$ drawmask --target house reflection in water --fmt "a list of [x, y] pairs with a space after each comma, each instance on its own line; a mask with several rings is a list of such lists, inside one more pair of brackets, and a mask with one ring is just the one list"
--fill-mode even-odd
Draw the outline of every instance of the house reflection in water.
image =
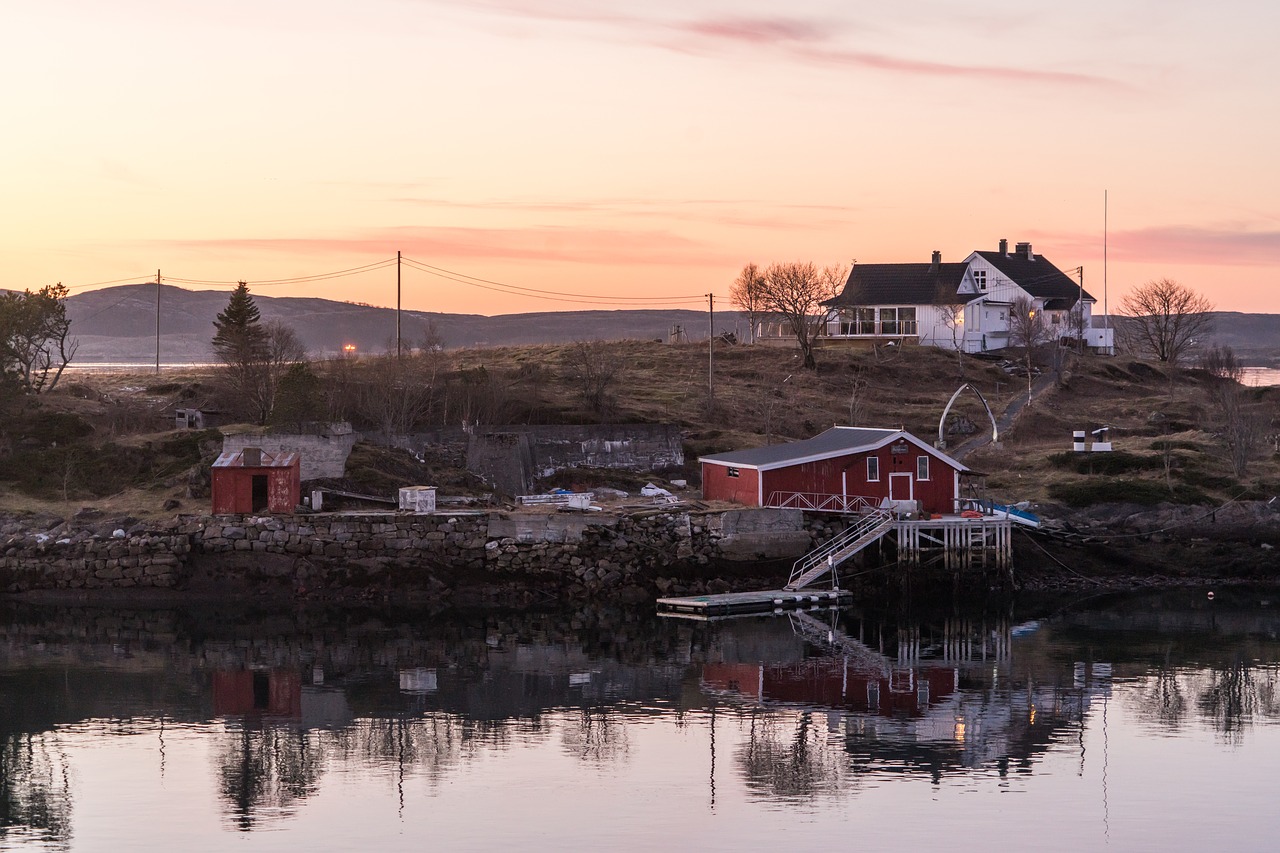
[[826, 716], [828, 734], [842, 735], [843, 750], [852, 757], [854, 771], [923, 772], [938, 780], [944, 772], [985, 768], [1004, 774], [1011, 769], [1029, 772], [1032, 762], [1067, 730], [1079, 730], [1093, 702], [1110, 697], [1111, 665], [1079, 662], [1068, 666], [1030, 659], [1015, 666], [1009, 626], [992, 630], [957, 623], [946, 625], [940, 641], [921, 645], [918, 631], [899, 632], [895, 656], [884, 656], [831, 627], [796, 623], [797, 632], [821, 649], [821, 655], [784, 663], [712, 662], [701, 666], [701, 691], [718, 699], [777, 712], [796, 711], [800, 732], [815, 712]]

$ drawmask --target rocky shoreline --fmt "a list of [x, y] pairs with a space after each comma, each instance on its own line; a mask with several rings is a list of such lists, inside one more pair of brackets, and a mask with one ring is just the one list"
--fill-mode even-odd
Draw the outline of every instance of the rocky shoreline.
[[[804, 549], [839, 532], [839, 520], [806, 516], [800, 530], [759, 530], [736, 541], [723, 517], [659, 510], [603, 521], [600, 517], [547, 522], [581, 529], [527, 532], [528, 521], [499, 513], [350, 519], [177, 517], [158, 526], [86, 510], [69, 519], [46, 516], [0, 516], [0, 581], [8, 594], [47, 601], [151, 597], [169, 599], [278, 598], [341, 601], [424, 603], [443, 606], [525, 606], [556, 600], [604, 599], [638, 603], [664, 595], [692, 595], [777, 586], [788, 570], [791, 558], [780, 553], [764, 560], [771, 539]], [[1019, 531], [1014, 540], [1013, 589], [1032, 591], [1109, 591], [1280, 582], [1280, 502], [1233, 502], [1223, 507], [1106, 505], [1073, 511], [1056, 509], [1043, 534]], [[966, 585], [1008, 590], [1008, 577], [919, 570], [908, 573], [852, 565], [842, 573], [847, 587], [865, 591], [893, 586], [901, 579], [917, 587]]]

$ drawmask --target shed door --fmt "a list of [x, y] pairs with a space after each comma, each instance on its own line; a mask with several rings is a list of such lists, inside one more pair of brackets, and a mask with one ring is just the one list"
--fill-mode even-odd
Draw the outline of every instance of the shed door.
[[252, 476], [252, 489], [251, 512], [257, 512], [268, 509], [268, 476], [265, 474], [256, 474]]
[[893, 501], [909, 501], [914, 499], [913, 490], [913, 477], [911, 473], [890, 473], [889, 478], [889, 499]]

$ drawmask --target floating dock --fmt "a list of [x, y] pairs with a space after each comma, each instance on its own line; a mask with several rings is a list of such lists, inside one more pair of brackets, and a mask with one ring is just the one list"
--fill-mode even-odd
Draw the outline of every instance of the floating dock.
[[807, 590], [789, 591], [771, 590], [699, 595], [695, 596], [659, 598], [656, 603], [659, 610], [675, 613], [710, 615], [722, 615], [742, 613], [769, 612], [788, 609], [806, 609], [817, 606], [829, 606], [850, 603], [854, 597], [851, 592], [844, 590]]

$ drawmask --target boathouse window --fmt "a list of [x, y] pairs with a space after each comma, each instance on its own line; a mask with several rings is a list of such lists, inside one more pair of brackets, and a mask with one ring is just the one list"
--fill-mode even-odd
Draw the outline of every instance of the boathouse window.
[[727, 477], [733, 478], [737, 478], [740, 476], [740, 472], [738, 468], [734, 467], [727, 467]]
[[976, 286], [979, 291], [986, 291], [987, 287], [987, 275], [985, 270], [973, 270], [973, 278]]
[[919, 456], [917, 459], [917, 480], [929, 480], [929, 456]]
[[872, 456], [867, 458], [867, 482], [879, 481], [879, 474], [878, 457]]
[[856, 334], [871, 335], [876, 333], [875, 322], [875, 317], [876, 313], [874, 308], [855, 308], [856, 328]]

